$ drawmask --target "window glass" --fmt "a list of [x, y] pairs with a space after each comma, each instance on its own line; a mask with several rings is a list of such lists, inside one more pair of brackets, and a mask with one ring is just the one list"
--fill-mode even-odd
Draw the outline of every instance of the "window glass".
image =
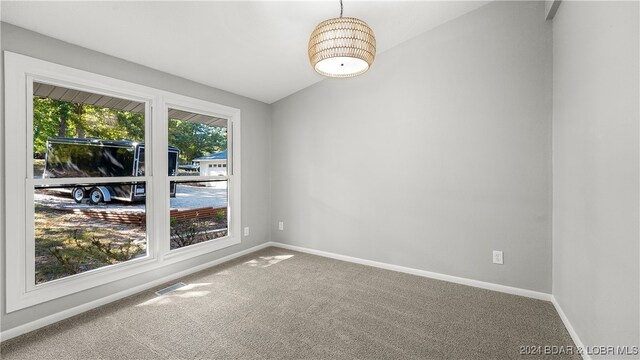
[[[5, 51], [4, 55], [5, 115], [10, 120], [3, 141], [9, 151], [5, 155], [7, 192], [5, 196], [12, 209], [6, 215], [7, 241], [3, 250], [6, 270], [4, 310], [9, 313], [97, 287], [115, 283], [139, 274], [240, 243], [240, 164], [229, 164], [230, 175], [221, 171], [232, 158], [240, 159], [240, 146], [234, 148], [228, 133], [239, 141], [240, 111], [233, 108], [71, 68]], [[168, 113], [155, 114], [152, 122], [147, 109], [164, 109], [168, 107], [185, 107], [221, 117], [170, 109]], [[159, 125], [167, 127], [169, 138], [156, 139], [149, 130]]]
[[71, 89], [60, 86], [34, 82], [33, 89], [33, 178], [107, 177], [140, 176], [137, 166], [140, 159], [144, 164], [144, 152], [140, 153], [137, 149], [145, 142], [145, 103]]
[[228, 226], [227, 222], [228, 194], [227, 187], [228, 181], [220, 181], [172, 182], [175, 189], [175, 196], [170, 198], [170, 248], [175, 249], [188, 246], [226, 236]]
[[227, 176], [226, 170], [219, 162], [227, 162], [227, 120], [220, 118], [169, 108], [168, 113], [168, 143], [177, 149], [179, 162], [177, 176], [193, 176], [198, 180], [171, 181], [170, 208], [170, 249], [177, 249], [223, 237], [228, 234], [228, 182], [225, 177], [216, 182], [206, 178], [212, 176]]
[[215, 166], [210, 160], [217, 159], [227, 162], [227, 120], [223, 119], [170, 108], [168, 112], [169, 123], [168, 128], [168, 144], [178, 150], [178, 168], [176, 172], [178, 176], [201, 176], [226, 175], [226, 171], [222, 172], [213, 170]]
[[[35, 285], [141, 257], [147, 255], [146, 226], [146, 210], [144, 194], [145, 182], [138, 183], [76, 184], [72, 186], [36, 186], [34, 190], [35, 279]], [[141, 194], [135, 202], [115, 200], [137, 197], [136, 193]], [[108, 205], [105, 197], [111, 197]], [[76, 202], [71, 198], [76, 198], [81, 201]]]
[[[146, 182], [124, 183], [117, 178], [145, 176], [145, 103], [76, 90], [60, 86], [33, 82], [33, 178], [39, 180], [32, 190], [34, 195], [33, 214], [35, 253], [35, 285], [134, 259], [147, 256], [146, 217]], [[54, 183], [51, 178], [109, 178], [107, 182], [99, 183], [70, 182], [62, 185]]]

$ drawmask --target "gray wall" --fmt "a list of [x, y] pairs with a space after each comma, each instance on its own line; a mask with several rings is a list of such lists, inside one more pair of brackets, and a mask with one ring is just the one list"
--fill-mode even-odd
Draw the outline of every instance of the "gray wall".
[[562, 2], [553, 21], [554, 52], [553, 167], [553, 294], [585, 345], [637, 345], [640, 337], [639, 252], [639, 122], [640, 116], [639, 63], [639, 2]]
[[[550, 23], [545, 22], [545, 2], [495, 2], [443, 25], [379, 55], [370, 73], [348, 80], [328, 79], [273, 104], [272, 149], [272, 239], [284, 243], [415, 268], [549, 293], [551, 289], [551, 139], [552, 50]], [[505, 265], [492, 265], [493, 249], [504, 251]], [[277, 221], [284, 221], [284, 232], [277, 229]]]
[[[251, 236], [243, 238], [242, 244], [149, 274], [144, 274], [7, 315], [1, 310], [2, 331], [148, 281], [270, 240], [452, 275], [551, 293], [552, 97], [553, 92], [553, 293], [586, 345], [638, 344], [639, 309], [639, 174], [638, 3], [615, 4], [563, 2], [553, 23], [553, 62], [550, 23], [544, 21], [544, 3], [494, 2], [379, 55], [371, 73], [349, 80], [325, 80], [270, 106], [62, 42], [3, 23], [1, 29], [2, 49], [242, 109], [243, 163], [243, 226], [251, 226]], [[505, 266], [491, 265], [491, 250], [505, 251]], [[277, 221], [285, 221], [285, 231], [277, 230]], [[12, 205], [1, 203], [0, 214]]]
[[[242, 224], [251, 228], [251, 236], [242, 238], [241, 244], [149, 273], [142, 274], [125, 280], [109, 284], [12, 313], [7, 315], [3, 304], [0, 320], [3, 331], [49, 315], [147, 282], [260, 244], [270, 240], [269, 218], [270, 206], [270, 149], [271, 145], [270, 132], [271, 122], [269, 105], [253, 100], [209, 87], [116, 58], [66, 43], [7, 24], [2, 22], [1, 50], [6, 50], [124, 80], [226, 105], [241, 109], [242, 116]], [[2, 284], [0, 298], [4, 299], [4, 284]], [[1, 250], [4, 254], [4, 232]], [[6, 208], [10, 209], [12, 204], [6, 204]], [[0, 279], [4, 279], [4, 275], [0, 274]], [[0, 154], [0, 158], [4, 158], [4, 154]], [[0, 151], [5, 151], [3, 145]]]

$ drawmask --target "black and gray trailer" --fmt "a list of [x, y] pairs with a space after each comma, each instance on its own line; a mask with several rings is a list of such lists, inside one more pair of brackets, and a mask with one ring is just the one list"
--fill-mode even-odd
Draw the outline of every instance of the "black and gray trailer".
[[[106, 140], [91, 138], [77, 138], [55, 137], [47, 140], [43, 178], [117, 177], [132, 177], [145, 175], [145, 144], [128, 140]], [[73, 199], [77, 202], [81, 202], [86, 198], [92, 203], [108, 202], [114, 199], [131, 202], [144, 201], [146, 194], [144, 183], [124, 183], [122, 184], [99, 184], [94, 186], [78, 185], [72, 188], [71, 192]], [[179, 150], [175, 147], [168, 146], [168, 173], [171, 177], [177, 174]], [[176, 190], [175, 183], [171, 183], [170, 196], [175, 198]]]

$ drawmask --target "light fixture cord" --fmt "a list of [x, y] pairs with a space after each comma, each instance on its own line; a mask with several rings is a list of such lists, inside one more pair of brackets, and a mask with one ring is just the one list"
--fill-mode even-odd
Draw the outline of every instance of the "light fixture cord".
[[343, 16], [343, 4], [342, 0], [340, 0], [340, 18], [344, 17]]

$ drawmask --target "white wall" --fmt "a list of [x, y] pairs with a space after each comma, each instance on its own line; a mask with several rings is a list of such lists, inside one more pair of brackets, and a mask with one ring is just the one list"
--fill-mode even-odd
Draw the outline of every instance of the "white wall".
[[[27, 323], [74, 307], [154, 280], [261, 244], [270, 240], [269, 218], [270, 204], [270, 121], [270, 110], [269, 105], [180, 78], [116, 58], [56, 40], [6, 23], [2, 23], [1, 49], [10, 51], [100, 74], [237, 108], [242, 111], [242, 226], [251, 226], [251, 236], [242, 238], [242, 243], [222, 250], [173, 265], [152, 273], [146, 273], [79, 293], [8, 314], [3, 304], [0, 314], [1, 330], [5, 331]], [[4, 192], [11, 189], [1, 189], [2, 207], [10, 208], [11, 204], [4, 204]], [[4, 281], [0, 280], [0, 298], [4, 301]], [[5, 241], [3, 232], [0, 248], [3, 255]], [[0, 146], [0, 158], [4, 158], [4, 146]], [[5, 175], [1, 168], [0, 178]], [[0, 278], [4, 280], [4, 275], [0, 274]], [[4, 121], [0, 126], [4, 128]], [[7, 270], [2, 267], [1, 272]]]
[[[369, 73], [352, 79], [328, 79], [273, 104], [272, 151], [272, 240], [356, 257], [549, 293], [551, 289], [551, 126], [552, 49], [550, 24], [545, 21], [545, 2], [495, 2], [443, 25], [379, 55]], [[493, 249], [504, 250], [505, 265], [492, 265]], [[284, 221], [284, 232], [276, 229], [279, 220]]]
[[639, 73], [640, 11], [638, 2], [562, 2], [553, 21], [554, 80], [553, 113], [553, 294], [585, 345], [639, 345], [640, 331], [639, 259], [639, 132], [640, 106]]

